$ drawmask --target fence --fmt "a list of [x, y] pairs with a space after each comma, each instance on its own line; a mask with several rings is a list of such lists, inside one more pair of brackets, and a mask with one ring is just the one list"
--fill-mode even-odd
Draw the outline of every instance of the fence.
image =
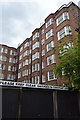
[[[37, 88], [22, 87], [8, 86], [0, 86], [0, 99], [3, 99], [0, 102], [0, 108], [2, 108], [2, 112], [0, 109], [0, 116], [2, 119], [3, 120], [5, 118], [9, 119], [15, 118], [19, 120], [25, 118], [48, 118], [50, 119], [63, 118], [70, 119], [68, 118], [80, 119], [80, 93], [78, 92], [72, 92], [68, 90], [63, 90], [51, 89], [45, 88], [47, 89]], [[2, 106], [1, 107], [1, 103], [2, 101]]]

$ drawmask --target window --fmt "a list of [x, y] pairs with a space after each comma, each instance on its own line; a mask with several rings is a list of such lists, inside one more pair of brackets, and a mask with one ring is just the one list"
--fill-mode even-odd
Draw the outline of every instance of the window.
[[45, 62], [42, 62], [42, 69], [45, 68]]
[[17, 57], [15, 60], [16, 64], [18, 61]]
[[5, 65], [4, 64], [0, 64], [0, 70], [5, 70]]
[[15, 71], [15, 67], [13, 66], [8, 66], [8, 71]]
[[39, 84], [39, 76], [35, 76], [35, 84]]
[[30, 80], [23, 80], [25, 81], [21, 81], [24, 83], [30, 83]]
[[32, 77], [32, 83], [35, 84], [35, 77], [36, 76]]
[[2, 61], [6, 61], [8, 59], [4, 56], [0, 56], [0, 60]]
[[53, 29], [52, 29], [46, 33], [46, 39], [51, 38], [49, 37], [53, 36]]
[[65, 33], [66, 35], [71, 34], [72, 34], [71, 31], [71, 27], [69, 26], [65, 26]]
[[31, 74], [31, 70], [29, 68], [29, 76]]
[[15, 79], [15, 75], [9, 74], [8, 73], [7, 80], [14, 80]]
[[69, 15], [68, 12], [64, 12], [63, 14], [63, 18], [64, 20], [69, 19]]
[[39, 64], [38, 63], [33, 65], [32, 66], [32, 72], [37, 71], [39, 71]]
[[0, 79], [4, 79], [4, 74], [0, 73]]
[[17, 67], [15, 67], [15, 72], [17, 69]]
[[63, 45], [63, 47], [64, 49], [68, 49], [72, 47], [73, 47], [73, 42], [70, 42], [65, 45]]
[[28, 59], [27, 59], [23, 62], [23, 66], [28, 65]]
[[64, 37], [65, 35], [65, 29], [64, 28], [62, 29], [58, 32], [58, 40]]
[[68, 12], [64, 12], [62, 15], [57, 18], [56, 22], [57, 26], [63, 22], [64, 20], [69, 19], [69, 15]]
[[33, 40], [34, 40], [39, 37], [39, 33], [38, 32], [33, 35]]
[[24, 57], [29, 55], [29, 50], [26, 50], [24, 53]]
[[23, 45], [20, 49], [20, 53], [23, 49]]
[[49, 20], [46, 24], [46, 28], [52, 24], [53, 22], [53, 18], [49, 19]]
[[42, 29], [41, 34], [44, 34], [44, 29]]
[[36, 53], [32, 55], [32, 60], [34, 60], [38, 58], [39, 58], [39, 52], [36, 52]]
[[29, 59], [29, 65], [31, 63], [31, 59]]
[[9, 73], [8, 78], [8, 80], [14, 80], [15, 79], [15, 75], [10, 75]]
[[27, 42], [24, 44], [24, 48], [29, 47], [29, 42]]
[[29, 54], [31, 54], [31, 48], [29, 51]]
[[20, 61], [22, 59], [22, 55], [20, 55], [19, 58]]
[[52, 55], [48, 57], [47, 58], [47, 65], [51, 65], [51, 64], [55, 63], [55, 54]]
[[45, 54], [45, 50], [43, 48], [42, 52], [42, 56], [46, 55]]
[[69, 42], [67, 45], [69, 48], [72, 47], [73, 47], [73, 42]]
[[14, 50], [10, 50], [10, 55], [16, 55], [16, 52]]
[[68, 43], [63, 45], [62, 48], [62, 50], [59, 50], [59, 53], [63, 56], [69, 48], [73, 47], [73, 42], [68, 42]]
[[15, 58], [9, 58], [9, 62], [14, 63], [15, 63]]
[[39, 48], [39, 42], [37, 42], [33, 45], [32, 46], [32, 50], [37, 49], [35, 48]]
[[48, 81], [56, 79], [55, 75], [53, 71], [54, 70], [51, 70], [47, 72], [48, 76]]
[[58, 40], [59, 40], [65, 36], [66, 35], [72, 34], [71, 31], [71, 27], [70, 26], [66, 26], [60, 30], [57, 34]]
[[22, 74], [23, 78], [25, 76], [28, 76], [28, 70], [24, 70]]
[[30, 47], [31, 45], [31, 40], [29, 43]]
[[32, 77], [32, 83], [35, 84], [39, 84], [39, 76], [36, 76]]
[[62, 76], [66, 75], [64, 73], [64, 68], [62, 68]]
[[21, 73], [22, 72], [18, 73], [18, 79], [21, 78]]
[[44, 43], [44, 39], [42, 39], [41, 42], [42, 46]]
[[1, 52], [3, 53], [7, 53], [9, 51], [5, 48], [1, 48]]
[[57, 26], [61, 23], [63, 22], [63, 14], [56, 20]]
[[47, 51], [47, 52], [53, 49], [54, 45], [54, 41], [52, 41], [48, 43], [46, 47]]
[[36, 64], [32, 65], [32, 72], [36, 71], [35, 70], [35, 65]]
[[22, 65], [22, 63], [19, 64], [19, 69], [21, 69]]
[[45, 80], [45, 76], [43, 74], [42, 76], [42, 83], [47, 82]]

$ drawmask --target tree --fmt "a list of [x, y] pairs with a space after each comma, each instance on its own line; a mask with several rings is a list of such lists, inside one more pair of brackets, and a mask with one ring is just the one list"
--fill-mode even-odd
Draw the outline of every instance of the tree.
[[79, 36], [75, 39], [76, 41], [74, 45], [72, 43], [71, 47], [67, 42], [66, 46], [68, 47], [60, 46], [59, 50], [60, 52], [59, 56], [60, 60], [60, 63], [57, 65], [56, 66], [54, 69], [55, 72], [58, 76], [63, 77], [69, 81], [67, 85], [72, 87], [73, 85], [74, 87], [74, 89], [79, 89], [80, 91], [80, 33]]

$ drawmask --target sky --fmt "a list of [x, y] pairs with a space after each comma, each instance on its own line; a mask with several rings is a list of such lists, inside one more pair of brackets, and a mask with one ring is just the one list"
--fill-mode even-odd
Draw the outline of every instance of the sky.
[[[71, 1], [69, 0], [0, 0], [0, 44], [4, 44], [9, 46], [11, 47], [15, 47], [17, 48], [19, 44], [20, 44], [27, 38], [31, 37], [33, 31], [37, 28], [39, 28], [42, 23], [44, 23], [45, 18], [50, 14], [53, 13], [55, 13], [59, 7], [60, 7], [64, 4], [67, 4]], [[78, 5], [78, 3], [80, 0], [72, 0], [74, 3]]]

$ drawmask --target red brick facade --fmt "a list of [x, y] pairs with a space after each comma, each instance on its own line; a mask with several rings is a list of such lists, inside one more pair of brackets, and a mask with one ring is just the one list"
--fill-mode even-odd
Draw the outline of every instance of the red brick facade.
[[[53, 13], [48, 16], [45, 20], [45, 22], [41, 27], [34, 30], [31, 37], [26, 39], [16, 50], [16, 48], [12, 48], [5, 45], [0, 45], [0, 56], [4, 56], [7, 57], [7, 60], [5, 61], [0, 60], [0, 64], [4, 64], [5, 65], [5, 69], [0, 69], [0, 74], [3, 74], [4, 77], [0, 79], [7, 80], [9, 80], [8, 75], [9, 74], [15, 75], [14, 76], [12, 80], [16, 81], [29, 82], [38, 84], [39, 83], [54, 84], [58, 84], [66, 82], [62, 79], [57, 79], [53, 71], [54, 66], [59, 63], [59, 56], [58, 58], [59, 51], [59, 47], [69, 41], [73, 42], [73, 38], [75, 37], [77, 33], [75, 30], [78, 26], [79, 21], [78, 20], [78, 14], [80, 10], [73, 2], [71, 2], [67, 5], [64, 5], [59, 8], [53, 15]], [[2, 53], [1, 50], [2, 48], [6, 48], [7, 49], [7, 53]], [[10, 63], [9, 60], [10, 58], [14, 58], [15, 60], [15, 62], [14, 63]], [[10, 51], [13, 50], [17, 53], [14, 55], [10, 55]], [[15, 71], [14, 69], [13, 71], [14, 67], [10, 68], [8, 68], [9, 66], [15, 66]], [[0, 66], [0, 67], [4, 67], [2, 66]], [[12, 69], [10, 70], [8, 69]]]

